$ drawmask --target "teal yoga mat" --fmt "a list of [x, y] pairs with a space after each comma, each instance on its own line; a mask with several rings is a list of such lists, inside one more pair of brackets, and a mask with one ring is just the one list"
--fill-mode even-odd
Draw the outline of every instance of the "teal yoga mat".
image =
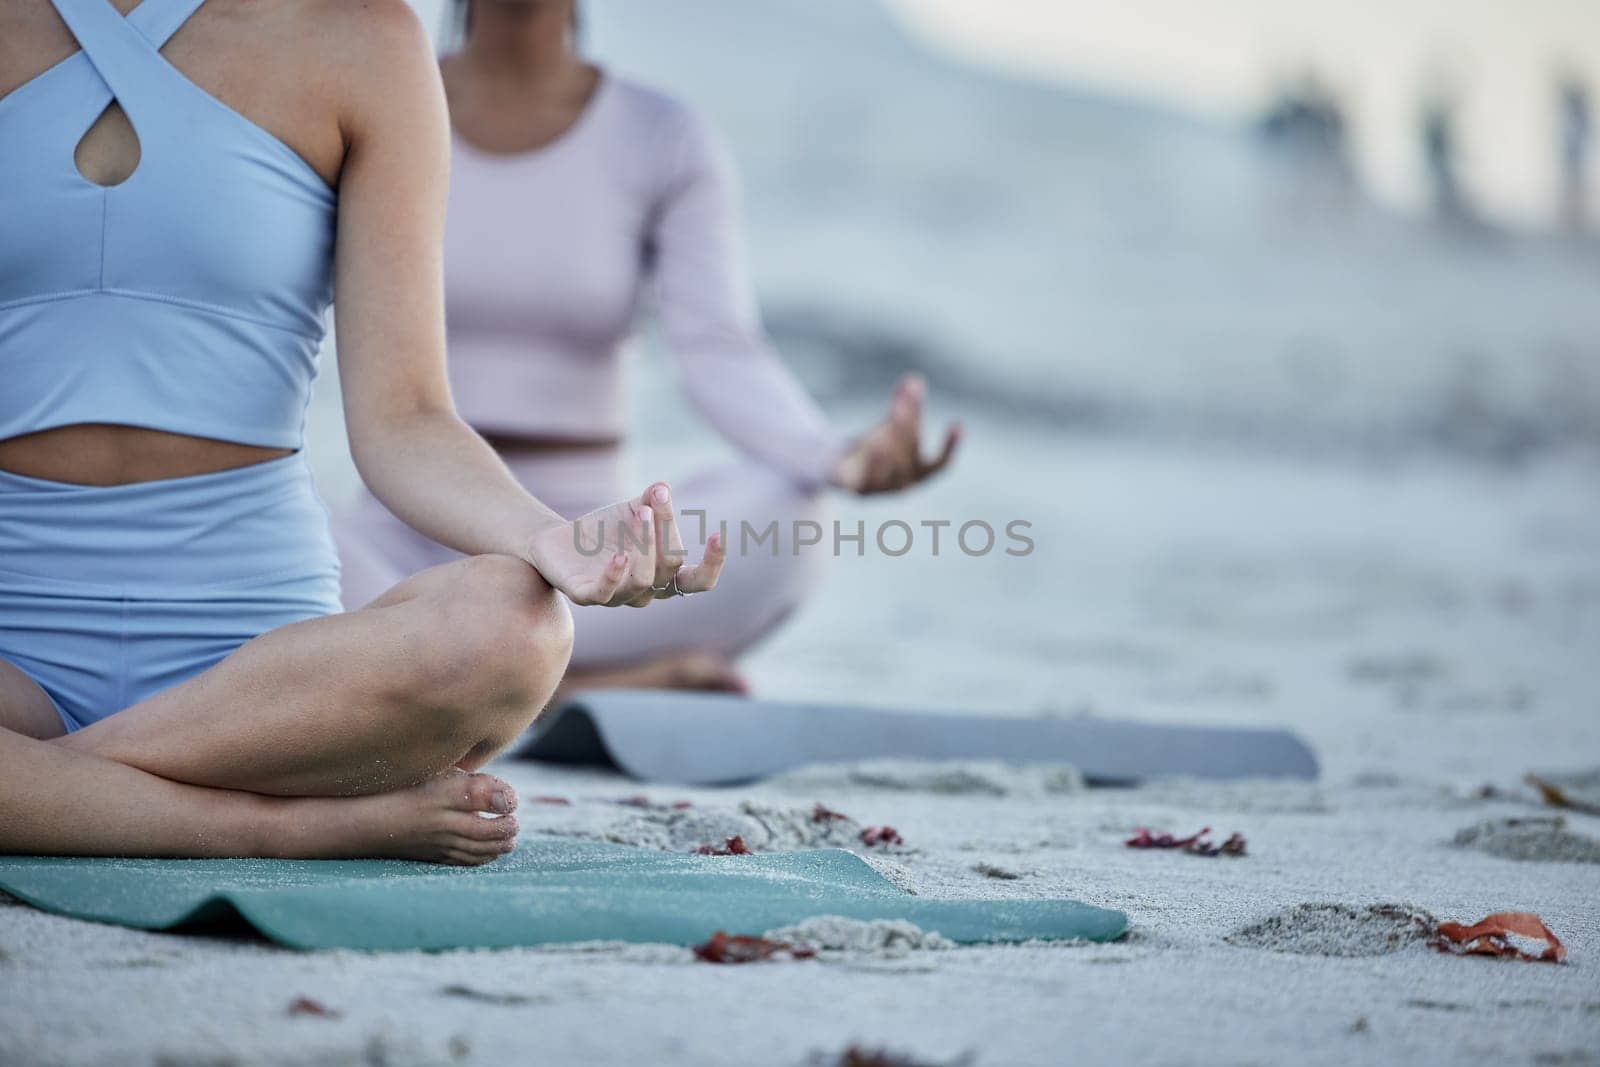
[[66, 916], [157, 930], [237, 916], [279, 944], [304, 949], [432, 950], [505, 947], [599, 940], [692, 945], [718, 931], [755, 935], [812, 917], [834, 915], [863, 920], [902, 919], [961, 943], [1076, 939], [1106, 942], [1127, 932], [1126, 915], [1068, 900], [937, 900], [905, 893], [849, 851], [827, 850], [721, 857], [666, 853], [613, 844], [548, 837], [524, 838], [514, 854], [475, 870], [395, 861], [174, 860], [0, 856], [0, 888], [40, 908]]

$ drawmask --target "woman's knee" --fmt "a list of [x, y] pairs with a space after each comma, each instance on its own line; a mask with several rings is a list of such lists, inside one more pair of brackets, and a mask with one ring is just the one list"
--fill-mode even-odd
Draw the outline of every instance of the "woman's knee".
[[476, 556], [449, 565], [450, 577], [419, 605], [430, 618], [431, 644], [418, 666], [430, 675], [430, 688], [447, 700], [475, 709], [500, 710], [516, 715], [536, 712], [562, 677], [571, 653], [573, 634], [571, 615], [565, 600], [529, 564], [511, 556]]

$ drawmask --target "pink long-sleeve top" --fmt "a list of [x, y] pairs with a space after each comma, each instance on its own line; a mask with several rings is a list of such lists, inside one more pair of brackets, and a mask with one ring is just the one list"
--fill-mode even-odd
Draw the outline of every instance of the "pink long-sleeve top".
[[482, 431], [557, 438], [623, 435], [625, 410], [623, 346], [648, 303], [653, 305], [684, 390], [702, 415], [743, 452], [808, 484], [822, 483], [843, 445], [818, 408], [771, 347], [763, 331], [744, 260], [736, 207], [736, 180], [722, 145], [695, 111], [660, 93], [606, 73], [577, 122], [557, 140], [531, 153], [490, 153], [454, 138], [445, 253], [449, 368], [457, 407], [467, 421]]

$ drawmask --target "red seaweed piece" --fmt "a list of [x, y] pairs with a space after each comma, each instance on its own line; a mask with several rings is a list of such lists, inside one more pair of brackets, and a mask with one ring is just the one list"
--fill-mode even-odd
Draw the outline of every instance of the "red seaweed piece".
[[1243, 835], [1236, 832], [1232, 834], [1220, 845], [1212, 843], [1207, 836], [1211, 831], [1211, 827], [1204, 827], [1195, 834], [1182, 838], [1178, 838], [1169, 833], [1154, 834], [1147, 828], [1139, 827], [1125, 843], [1126, 847], [1146, 849], [1174, 849], [1205, 857], [1229, 856], [1240, 857], [1247, 855], [1247, 843]]
[[1210, 827], [1204, 827], [1198, 832], [1186, 838], [1176, 838], [1170, 833], [1153, 834], [1147, 827], [1137, 827], [1132, 838], [1126, 840], [1125, 845], [1130, 848], [1185, 849], [1193, 845], [1210, 832]]
[[1593, 815], [1600, 815], [1600, 806], [1571, 796], [1562, 787], [1531, 773], [1526, 776], [1525, 781], [1539, 791], [1544, 802], [1551, 806], [1573, 810]]
[[288, 1014], [292, 1016], [304, 1015], [327, 1018], [338, 1018], [341, 1013], [331, 1009], [319, 1001], [309, 997], [302, 996], [294, 999], [288, 1007]]
[[1220, 851], [1223, 855], [1234, 856], [1247, 856], [1247, 843], [1242, 834], [1235, 832], [1228, 837], [1220, 847]]
[[837, 821], [848, 821], [849, 817], [842, 813], [829, 809], [820, 803], [816, 803], [811, 814], [811, 822], [816, 823], [829, 823]]
[[969, 1051], [956, 1059], [937, 1064], [886, 1050], [867, 1048], [852, 1044], [835, 1058], [824, 1060], [814, 1057], [812, 1062], [819, 1067], [970, 1067], [975, 1061], [975, 1055]]
[[533, 802], [541, 804], [563, 806], [571, 806], [571, 800], [565, 797], [550, 795], [532, 796]]
[[[1434, 943], [1439, 950], [1460, 955], [1475, 954], [1512, 957], [1526, 961], [1561, 963], [1566, 959], [1566, 948], [1553, 932], [1535, 914], [1524, 912], [1503, 912], [1492, 914], [1470, 926], [1455, 922], [1444, 922], [1439, 925]], [[1544, 942], [1546, 948], [1536, 955], [1517, 946], [1511, 939], [1513, 935], [1527, 940]]]
[[621, 806], [654, 811], [681, 811], [692, 807], [692, 801], [680, 801], [669, 803], [658, 803], [643, 795], [634, 795], [629, 797], [616, 798], [613, 802]]
[[744, 855], [753, 854], [752, 850], [748, 848], [741, 835], [735, 835], [726, 839], [724, 847], [720, 847], [709, 845], [701, 845], [693, 851], [698, 855], [719, 856]]
[[738, 964], [758, 962], [782, 955], [795, 960], [813, 958], [816, 954], [815, 949], [806, 946], [741, 935], [730, 935], [720, 930], [713, 933], [708, 941], [692, 948], [696, 958], [704, 962], [720, 964]]
[[862, 829], [860, 836], [862, 843], [868, 847], [881, 847], [899, 846], [904, 844], [903, 837], [891, 826], [869, 826]]

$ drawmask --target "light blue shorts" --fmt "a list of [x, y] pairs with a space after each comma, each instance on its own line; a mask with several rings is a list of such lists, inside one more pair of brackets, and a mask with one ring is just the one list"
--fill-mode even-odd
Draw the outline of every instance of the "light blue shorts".
[[68, 731], [79, 729], [201, 673], [254, 637], [288, 623], [339, 612], [339, 570], [325, 507], [316, 493], [310, 471], [299, 453], [260, 464], [211, 474], [109, 487], [80, 486], [0, 472], [0, 657], [32, 677], [52, 699]]

